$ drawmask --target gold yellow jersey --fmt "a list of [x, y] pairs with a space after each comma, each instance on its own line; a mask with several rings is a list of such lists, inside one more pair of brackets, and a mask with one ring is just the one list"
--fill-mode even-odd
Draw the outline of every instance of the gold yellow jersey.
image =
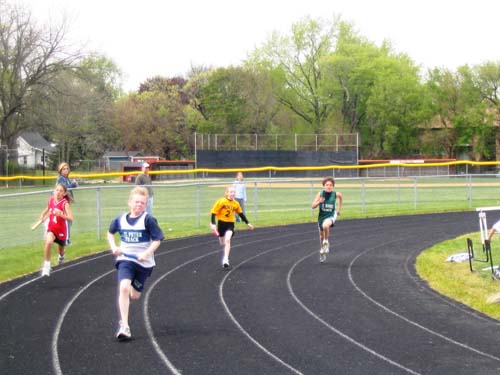
[[242, 210], [240, 204], [235, 200], [230, 200], [224, 197], [215, 202], [211, 210], [211, 214], [215, 214], [217, 219], [226, 222], [235, 222], [235, 213], [242, 214]]

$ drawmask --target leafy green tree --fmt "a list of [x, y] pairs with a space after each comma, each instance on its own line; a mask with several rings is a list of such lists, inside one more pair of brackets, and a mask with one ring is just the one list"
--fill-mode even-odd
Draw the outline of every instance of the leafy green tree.
[[54, 78], [62, 72], [72, 69], [81, 56], [80, 51], [70, 51], [64, 43], [66, 34], [66, 25], [64, 21], [58, 27], [43, 28], [36, 25], [32, 20], [29, 12], [18, 5], [9, 5], [5, 0], [0, 0], [0, 138], [2, 145], [6, 145], [10, 149], [15, 149], [16, 139], [18, 134], [29, 127], [24, 118], [30, 109], [27, 104], [30, 97], [53, 89], [52, 82]]
[[155, 91], [168, 93], [173, 87], [177, 91], [181, 101], [184, 105], [189, 103], [189, 98], [184, 89], [188, 81], [182, 77], [176, 77], [168, 78], [159, 76], [155, 76], [155, 77], [147, 79], [146, 81], [140, 84], [139, 93], [140, 94], [147, 91]]
[[108, 144], [112, 142], [116, 135], [107, 120], [107, 113], [121, 93], [119, 86], [120, 78], [120, 71], [112, 61], [100, 56], [85, 58], [70, 71], [61, 72], [53, 78], [50, 89], [31, 96], [30, 100], [32, 109], [26, 123], [39, 130], [57, 144], [59, 152], [58, 161], [64, 160], [70, 162], [77, 160], [94, 160], [104, 153]]
[[333, 130], [342, 133], [360, 133], [362, 142], [361, 146], [363, 157], [372, 158], [413, 155], [419, 147], [417, 142], [418, 124], [427, 119], [431, 113], [430, 103], [426, 100], [425, 89], [420, 81], [419, 70], [405, 54], [398, 55], [393, 52], [389, 43], [385, 42], [379, 47], [360, 36], [347, 24], [339, 30], [335, 52], [326, 57], [322, 61], [323, 81], [323, 95], [331, 98], [339, 119], [336, 126]]
[[301, 21], [293, 24], [290, 36], [283, 36], [275, 32], [263, 47], [255, 50], [247, 62], [259, 68], [265, 68], [271, 73], [278, 89], [276, 93], [277, 100], [285, 107], [305, 122], [310, 125], [313, 132], [320, 133], [323, 128], [325, 121], [329, 116], [334, 104], [329, 96], [322, 95], [322, 69], [321, 60], [333, 52], [338, 31], [345, 23], [336, 18], [332, 21], [316, 20], [306, 17]]
[[482, 136], [478, 137], [481, 141], [481, 149], [486, 158], [491, 159], [500, 160], [500, 103], [499, 99], [500, 81], [500, 62], [485, 62], [475, 68], [476, 78], [476, 84], [481, 94], [482, 99], [486, 104], [486, 115], [487, 125], [494, 125], [493, 129], [481, 129]]
[[191, 131], [186, 124], [183, 106], [175, 87], [169, 86], [167, 92], [159, 91], [145, 91], [140, 94], [130, 94], [119, 99], [110, 118], [117, 131], [121, 135], [121, 139], [114, 145], [113, 149], [118, 150], [124, 149], [128, 151], [135, 150], [140, 150], [146, 153], [159, 156], [168, 159], [178, 159], [190, 157], [192, 153]]
[[493, 91], [487, 89], [488, 85], [480, 84], [489, 81], [486, 77], [481, 75], [481, 68], [472, 69], [466, 65], [458, 68], [457, 72], [452, 72], [446, 69], [435, 69], [430, 72], [427, 84], [431, 93], [437, 116], [434, 122], [444, 129], [450, 138], [441, 145], [447, 157], [457, 157], [457, 146], [466, 145], [473, 145], [476, 160], [488, 159], [493, 156], [492, 142], [494, 138], [493, 127], [494, 115], [487, 110], [492, 104], [495, 95]]
[[367, 125], [365, 135], [373, 141], [370, 148], [372, 156], [384, 156], [388, 155], [402, 157], [418, 155], [420, 146], [418, 142], [419, 125], [428, 119], [431, 114], [429, 105], [424, 87], [420, 81], [418, 70], [406, 56], [386, 56], [376, 60], [376, 78], [367, 102]]
[[242, 67], [218, 68], [206, 74], [206, 78], [199, 88], [198, 94], [195, 98], [198, 108], [206, 121], [203, 123], [204, 129], [211, 133], [244, 134], [265, 133], [268, 126], [272, 121], [278, 109], [278, 105], [273, 94], [268, 75], [264, 72]]

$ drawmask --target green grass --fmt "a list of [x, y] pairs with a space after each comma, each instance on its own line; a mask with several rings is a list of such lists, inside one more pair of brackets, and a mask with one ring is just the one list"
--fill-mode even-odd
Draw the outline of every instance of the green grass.
[[[447, 296], [489, 316], [496, 319], [500, 319], [500, 311], [497, 304], [487, 304], [487, 298], [493, 294], [498, 293], [499, 289], [499, 281], [492, 280], [490, 269], [482, 271], [482, 269], [489, 267], [489, 263], [474, 261], [473, 266], [474, 272], [470, 272], [469, 262], [455, 263], [445, 261], [449, 256], [460, 252], [467, 251], [466, 238], [469, 237], [473, 240], [475, 256], [478, 259], [485, 259], [485, 255], [482, 253], [481, 244], [479, 237], [479, 233], [474, 233], [440, 243], [423, 252], [417, 257], [416, 268], [419, 275], [428, 282], [429, 286], [442, 294]], [[493, 255], [496, 249], [492, 248]]]

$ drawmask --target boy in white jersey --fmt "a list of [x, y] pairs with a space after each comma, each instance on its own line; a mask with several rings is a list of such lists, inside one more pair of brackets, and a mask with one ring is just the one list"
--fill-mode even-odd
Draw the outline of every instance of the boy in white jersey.
[[[155, 265], [154, 254], [164, 237], [163, 233], [154, 217], [145, 212], [148, 200], [148, 190], [143, 187], [135, 187], [130, 193], [128, 203], [130, 211], [120, 215], [111, 222], [107, 235], [108, 240], [112, 253], [116, 258], [116, 266], [118, 273], [119, 290], [118, 295], [118, 305], [120, 318], [119, 329], [116, 335], [117, 340], [127, 340], [131, 338], [131, 334], [129, 326], [129, 313], [130, 299], [139, 299], [143, 290], [146, 279], [150, 276]], [[115, 241], [115, 232], [120, 234], [120, 242], [119, 247]]]

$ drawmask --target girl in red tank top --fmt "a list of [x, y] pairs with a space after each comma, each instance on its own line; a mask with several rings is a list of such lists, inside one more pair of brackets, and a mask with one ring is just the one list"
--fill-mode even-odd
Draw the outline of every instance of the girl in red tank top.
[[53, 193], [53, 196], [48, 200], [47, 207], [40, 213], [40, 220], [42, 220], [48, 216], [48, 222], [47, 231], [45, 236], [44, 255], [44, 263], [41, 272], [43, 276], [49, 276], [51, 268], [51, 250], [54, 242], [58, 244], [59, 260], [64, 259], [64, 254], [68, 233], [67, 222], [72, 222], [73, 218], [68, 199], [68, 192], [66, 186], [62, 184], [57, 184]]

